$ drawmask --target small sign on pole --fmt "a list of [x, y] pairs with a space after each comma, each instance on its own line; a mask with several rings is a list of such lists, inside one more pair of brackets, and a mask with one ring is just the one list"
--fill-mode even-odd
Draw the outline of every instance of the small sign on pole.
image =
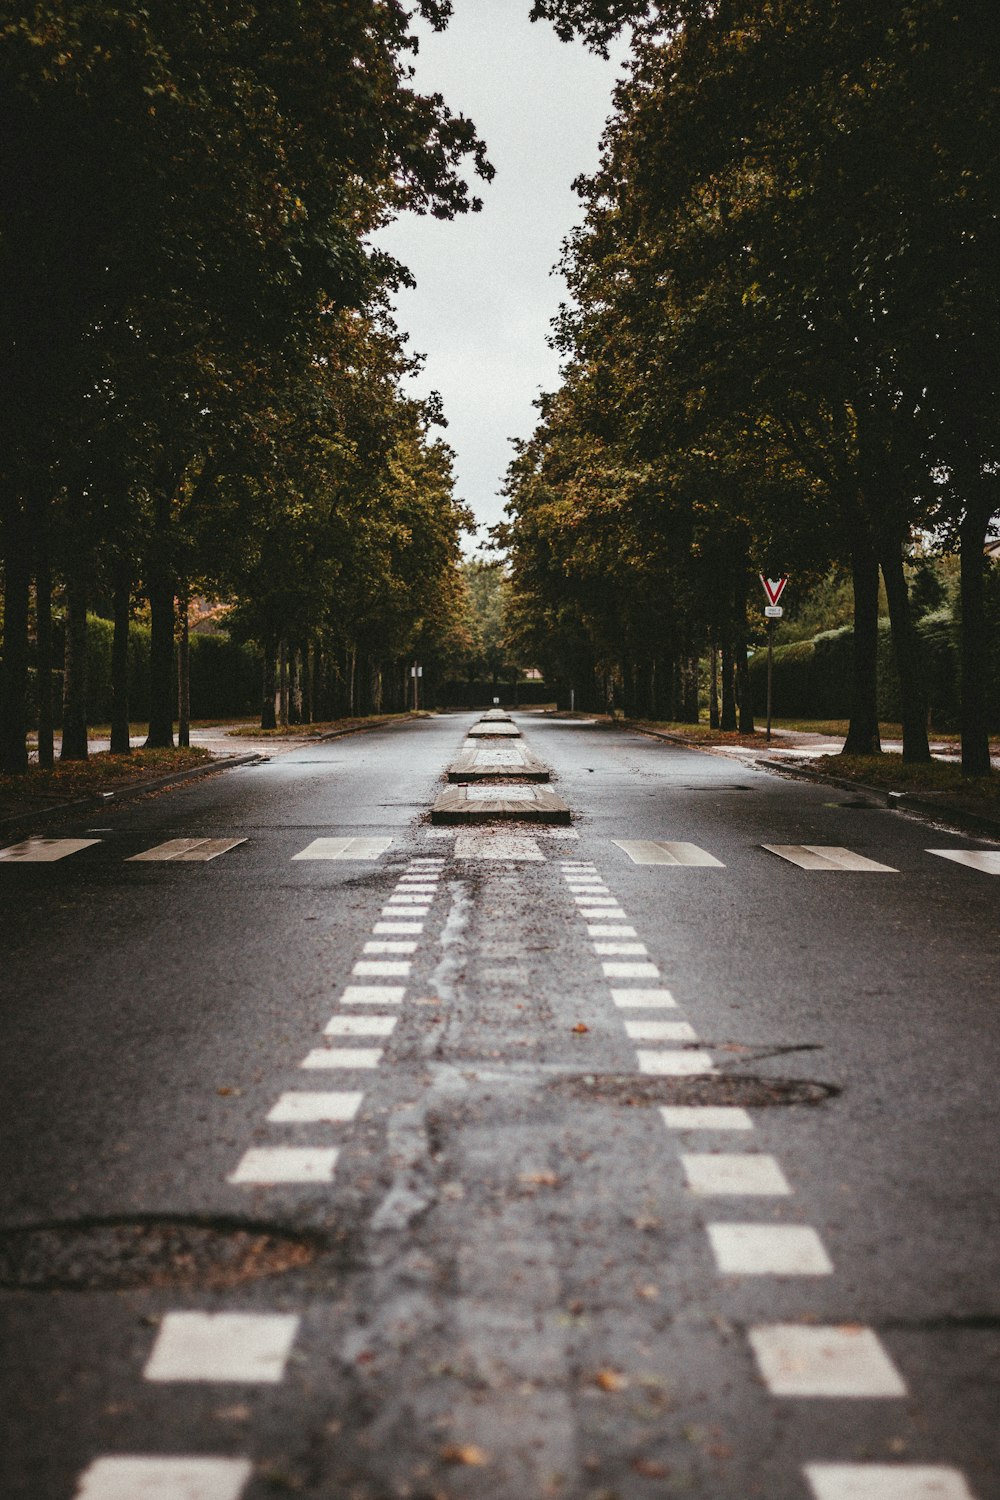
[[773, 580], [760, 573], [760, 579], [768, 601], [764, 611], [767, 622], [768, 655], [767, 666], [767, 715], [766, 738], [769, 743], [771, 739], [773, 688], [773, 620], [782, 618], [783, 610], [778, 604], [788, 581], [788, 575], [782, 574], [777, 580]]

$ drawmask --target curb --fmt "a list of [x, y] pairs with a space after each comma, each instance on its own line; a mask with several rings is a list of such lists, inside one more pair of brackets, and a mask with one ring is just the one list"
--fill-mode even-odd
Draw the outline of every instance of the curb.
[[[904, 811], [938, 822], [949, 823], [959, 830], [1000, 838], [1000, 820], [958, 808], [951, 804], [934, 802], [914, 794], [873, 786], [854, 780], [816, 771], [787, 761], [776, 762], [768, 758], [766, 752], [761, 752], [754, 760], [754, 765], [774, 773], [830, 786], [872, 798], [891, 810]], [[639, 733], [707, 753], [715, 753], [725, 748], [702, 744], [684, 737], [622, 721], [622, 726]]]
[[411, 712], [404, 715], [397, 715], [387, 716], [373, 722], [328, 732], [314, 737], [303, 737], [303, 743], [319, 743], [396, 724], [407, 723], [425, 717], [423, 713], [415, 714]]
[[0, 836], [21, 831], [30, 826], [89, 813], [113, 803], [128, 801], [148, 793], [239, 766], [261, 762], [267, 758], [257, 752], [237, 756], [227, 757], [181, 771], [126, 786], [111, 792], [99, 793], [70, 802], [0, 820]]

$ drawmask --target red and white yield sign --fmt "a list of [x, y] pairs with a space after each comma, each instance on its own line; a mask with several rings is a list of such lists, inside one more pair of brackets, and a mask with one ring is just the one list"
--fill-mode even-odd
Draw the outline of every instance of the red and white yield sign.
[[770, 605], [776, 607], [788, 582], [788, 575], [783, 575], [777, 580], [769, 579], [764, 574], [759, 575]]

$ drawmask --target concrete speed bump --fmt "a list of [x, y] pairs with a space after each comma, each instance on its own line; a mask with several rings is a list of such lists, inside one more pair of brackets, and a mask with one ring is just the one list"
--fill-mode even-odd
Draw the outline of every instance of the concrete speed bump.
[[501, 709], [493, 709], [482, 714], [479, 722], [485, 723], [492, 722], [512, 722], [509, 714]]
[[480, 722], [472, 727], [468, 732], [468, 738], [521, 738], [521, 731], [511, 722]]
[[519, 785], [484, 786], [470, 785], [452, 786], [440, 793], [432, 808], [431, 823], [445, 825], [483, 822], [495, 819], [510, 821], [551, 824], [570, 824], [570, 809], [548, 786]]
[[474, 745], [464, 749], [448, 770], [448, 781], [455, 783], [487, 782], [492, 780], [513, 778], [531, 782], [549, 781], [549, 769], [531, 753], [523, 743]]

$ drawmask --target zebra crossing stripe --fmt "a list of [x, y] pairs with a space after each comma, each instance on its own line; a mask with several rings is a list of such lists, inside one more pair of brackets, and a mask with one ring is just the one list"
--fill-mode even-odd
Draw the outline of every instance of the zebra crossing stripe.
[[622, 849], [633, 863], [640, 865], [664, 865], [725, 868], [722, 862], [693, 843], [658, 840], [611, 840], [612, 844]]
[[762, 1379], [773, 1396], [872, 1399], [903, 1398], [908, 1392], [905, 1384], [873, 1330], [857, 1326], [813, 1326], [786, 1324], [751, 1328], [748, 1335]]
[[176, 838], [168, 841], [132, 856], [125, 862], [207, 862], [246, 842], [246, 838], [228, 839], [188, 838]]
[[0, 861], [29, 863], [40, 862], [55, 862], [101, 841], [97, 839], [61, 839], [34, 837], [0, 850]]
[[392, 838], [360, 837], [322, 837], [314, 840], [300, 852], [292, 856], [292, 860], [376, 860], [392, 845]]
[[964, 850], [930, 849], [926, 853], [958, 863], [974, 870], [993, 875], [1000, 875], [1000, 850]]
[[900, 1464], [834, 1464], [818, 1463], [806, 1465], [804, 1472], [815, 1500], [975, 1500], [964, 1477], [959, 1471], [945, 1466]]
[[126, 1456], [96, 1458], [79, 1477], [74, 1500], [136, 1500], [139, 1496], [151, 1500], [239, 1500], [252, 1475], [253, 1465], [249, 1460], [217, 1457], [185, 1456], [168, 1457]]
[[178, 1311], [165, 1315], [144, 1372], [144, 1378], [151, 1381], [235, 1382], [277, 1384], [283, 1379], [287, 1362], [301, 1320], [297, 1314], [259, 1314], [253, 1313]]
[[718, 1271], [725, 1275], [828, 1275], [833, 1273], [832, 1263], [816, 1231], [809, 1226], [726, 1222], [706, 1225]]
[[233, 1172], [225, 1179], [232, 1184], [276, 1185], [283, 1184], [331, 1182], [338, 1157], [338, 1148], [261, 1147], [248, 1149]]
[[854, 872], [872, 872], [899, 873], [895, 868], [877, 862], [841, 846], [788, 845], [765, 845], [761, 848], [803, 869], [810, 870], [830, 870]]

